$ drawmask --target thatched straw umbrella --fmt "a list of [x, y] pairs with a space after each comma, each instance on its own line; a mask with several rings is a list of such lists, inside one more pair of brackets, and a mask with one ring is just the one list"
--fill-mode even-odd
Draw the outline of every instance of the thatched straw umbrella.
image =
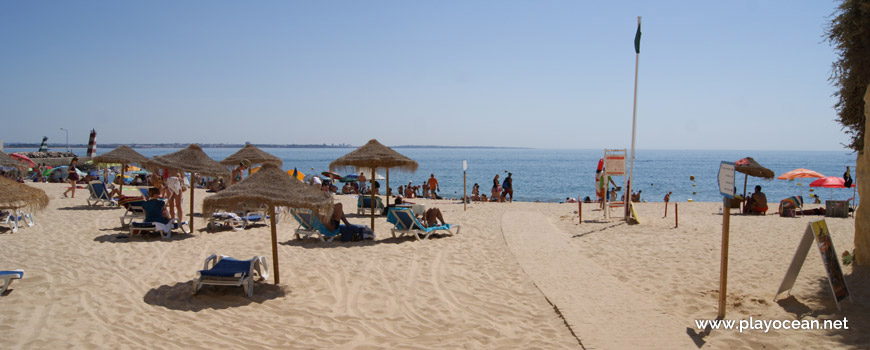
[[279, 158], [271, 154], [266, 152], [251, 144], [247, 144], [240, 150], [221, 161], [220, 164], [227, 166], [235, 166], [239, 164], [244, 160], [248, 160], [251, 164], [248, 168], [248, 175], [251, 176], [251, 169], [254, 164], [274, 164], [279, 167], [283, 165], [283, 161]]
[[767, 179], [773, 179], [775, 175], [773, 171], [760, 165], [760, 164], [751, 157], [746, 157], [735, 162], [735, 171], [745, 173], [743, 197], [746, 198], [746, 189], [748, 180], [748, 176], [752, 176]]
[[1, 151], [0, 152], [0, 166], [4, 166], [15, 167], [19, 169], [27, 169], [27, 164], [17, 159], [16, 159]]
[[218, 177], [229, 177], [230, 173], [224, 166], [208, 157], [199, 145], [192, 144], [185, 149], [148, 160], [143, 165], [147, 168], [155, 171], [160, 168], [167, 168], [174, 169], [191, 173], [190, 182], [192, 187], [190, 193], [190, 219], [189, 224], [192, 233], [194, 229], [194, 188], [196, 174]]
[[49, 204], [49, 198], [43, 190], [25, 185], [4, 177], [0, 177], [0, 208], [16, 209], [29, 206], [36, 209], [43, 209]]
[[[376, 173], [376, 168], [386, 168], [386, 188], [389, 192], [389, 169], [394, 168], [414, 172], [417, 170], [418, 166], [417, 162], [379, 143], [376, 139], [372, 139], [365, 145], [330, 163], [329, 169], [333, 171], [339, 168], [364, 168], [371, 169], [371, 202], [373, 208], [375, 203], [374, 184]], [[371, 226], [374, 231], [374, 209], [372, 208], [371, 219]], [[387, 205], [389, 202], [389, 194], [387, 197]]]
[[282, 170], [275, 164], [267, 163], [262, 166], [260, 170], [242, 181], [208, 198], [203, 201], [203, 210], [206, 216], [220, 210], [242, 210], [247, 207], [264, 205], [268, 205], [268, 214], [270, 218], [274, 275], [276, 284], [280, 283], [278, 262], [275, 211], [276, 206], [311, 209], [315, 215], [331, 215], [333, 208], [333, 199], [330, 194], [319, 189], [305, 184], [292, 177]]
[[[126, 165], [129, 164], [137, 164], [142, 165], [149, 159], [124, 144], [112, 150], [93, 158], [93, 162], [96, 164], [121, 163], [121, 178], [123, 179]], [[123, 194], [123, 180], [121, 182], [119, 191]]]

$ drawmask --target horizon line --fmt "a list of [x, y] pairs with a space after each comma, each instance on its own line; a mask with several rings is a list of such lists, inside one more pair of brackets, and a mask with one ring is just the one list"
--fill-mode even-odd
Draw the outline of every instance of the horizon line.
[[[222, 143], [192, 143], [169, 142], [165, 143], [97, 143], [97, 148], [115, 148], [123, 144], [134, 148], [183, 148], [191, 144], [196, 144], [204, 148], [241, 148], [248, 144]], [[396, 148], [412, 148], [423, 149], [427, 148], [438, 149], [530, 149], [553, 150], [600, 150], [596, 148], [532, 147], [504, 146], [492, 146], [470, 145], [466, 146], [446, 145], [396, 145], [387, 147]], [[740, 151], [747, 152], [765, 151], [804, 152], [827, 152], [842, 151], [853, 154], [858, 152], [844, 146], [840, 149], [775, 149], [714, 149], [710, 148], [688, 149], [658, 148], [636, 148], [636, 150], [649, 151], [723, 151], [736, 152]], [[264, 148], [358, 148], [360, 145], [340, 144], [283, 144], [249, 143], [257, 147]], [[38, 148], [42, 143], [26, 142], [3, 142], [3, 148]], [[57, 143], [48, 143], [49, 148], [60, 149], [65, 149], [68, 145]], [[87, 144], [69, 144], [69, 148], [87, 148]], [[612, 149], [605, 147], [600, 149]], [[629, 151], [628, 147], [623, 148]]]

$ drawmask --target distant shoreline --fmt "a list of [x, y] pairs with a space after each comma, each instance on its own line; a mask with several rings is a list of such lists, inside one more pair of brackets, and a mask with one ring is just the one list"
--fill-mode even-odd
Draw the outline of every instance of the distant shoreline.
[[[118, 143], [97, 143], [98, 148], [115, 148], [119, 146], [124, 145], [134, 148], [186, 148], [190, 143], [172, 143], [150, 144], [130, 143], [126, 144]], [[360, 147], [347, 144], [252, 144], [260, 148], [355, 148]], [[533, 149], [526, 147], [508, 147], [486, 146], [448, 146], [426, 145], [401, 145], [390, 147], [395, 148], [413, 148], [420, 149], [424, 148], [441, 149]], [[232, 148], [236, 149], [244, 147], [246, 144], [210, 144], [200, 143], [199, 145], [204, 148]], [[38, 149], [41, 143], [6, 143], [3, 147], [10, 148], [31, 148]], [[66, 144], [49, 143], [48, 146], [54, 149], [67, 148]], [[69, 148], [87, 148], [87, 144], [70, 144]]]

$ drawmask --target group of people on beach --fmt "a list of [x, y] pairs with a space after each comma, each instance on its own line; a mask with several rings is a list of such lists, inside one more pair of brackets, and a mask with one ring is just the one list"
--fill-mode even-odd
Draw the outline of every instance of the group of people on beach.
[[489, 197], [485, 194], [480, 194], [480, 185], [476, 182], [472, 187], [472, 195], [468, 198], [472, 201], [488, 202], [512, 202], [514, 191], [512, 173], [508, 171], [508, 174], [502, 182], [499, 181], [500, 175], [496, 174], [493, 179], [493, 183]]

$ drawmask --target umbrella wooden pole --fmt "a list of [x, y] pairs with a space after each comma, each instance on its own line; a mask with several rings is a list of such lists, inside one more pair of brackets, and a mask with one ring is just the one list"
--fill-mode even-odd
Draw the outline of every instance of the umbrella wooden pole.
[[195, 173], [191, 172], [190, 179], [190, 210], [189, 214], [190, 218], [189, 225], [191, 233], [195, 232], [194, 231], [194, 195]]
[[119, 199], [122, 195], [123, 197], [123, 186], [125, 181], [124, 180], [124, 176], [126, 165], [127, 164], [123, 163], [121, 165], [121, 181], [119, 193]]
[[467, 200], [467, 188], [466, 177], [466, 173], [467, 172], [463, 171], [463, 210], [465, 211], [467, 210], [466, 206]]
[[371, 198], [371, 225], [373, 232], [375, 227], [374, 222], [374, 216], [375, 216], [374, 212], [376, 207], [374, 187], [375, 177], [375, 169], [376, 168], [372, 167], [371, 172], [371, 186], [370, 190]]
[[277, 242], [275, 212], [275, 208], [273, 205], [269, 205], [269, 211], [271, 230], [271, 244], [273, 261], [274, 277], [275, 284], [280, 284], [280, 277], [278, 261]]
[[386, 168], [386, 177], [385, 182], [386, 190], [385, 188], [386, 198], [386, 206], [389, 206], [390, 202], [390, 196], [389, 177], [389, 168]]
[[748, 178], [748, 174], [745, 174], [744, 186], [743, 197], [743, 208], [741, 208], [745, 211], [746, 198], [747, 186]]

